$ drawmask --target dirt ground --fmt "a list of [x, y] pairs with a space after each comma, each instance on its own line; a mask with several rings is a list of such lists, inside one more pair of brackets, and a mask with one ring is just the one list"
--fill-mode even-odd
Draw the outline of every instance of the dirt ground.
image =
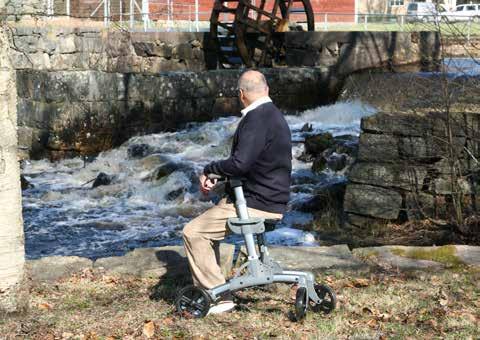
[[98, 271], [87, 270], [55, 283], [31, 285], [31, 309], [23, 315], [0, 317], [0, 339], [184, 339], [260, 339], [276, 337], [283, 339], [409, 339], [431, 338], [460, 339], [480, 339], [480, 271], [465, 267], [437, 272], [412, 272], [404, 273], [375, 270], [361, 272], [331, 271], [318, 275], [318, 280], [333, 287], [337, 294], [338, 305], [335, 311], [327, 315], [310, 312], [302, 322], [293, 322], [290, 315], [293, 310], [293, 290], [286, 285], [265, 289], [251, 289], [237, 293], [238, 310], [232, 313], [207, 317], [203, 319], [184, 319], [174, 313], [173, 298], [177, 289], [186, 283], [180, 277], [162, 280], [115, 276]]

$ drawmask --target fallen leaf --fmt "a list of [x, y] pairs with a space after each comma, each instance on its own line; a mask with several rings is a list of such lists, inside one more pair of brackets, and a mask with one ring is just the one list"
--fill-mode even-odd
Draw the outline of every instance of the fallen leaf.
[[47, 303], [40, 303], [38, 306], [39, 309], [46, 310], [50, 310], [54, 307], [51, 304]]
[[166, 318], [162, 320], [163, 324], [167, 325], [171, 325], [175, 323], [174, 322], [173, 318], [169, 317]]
[[378, 315], [378, 319], [382, 321], [388, 321], [390, 320], [392, 316], [390, 314], [386, 313], [382, 313]]
[[83, 338], [85, 340], [97, 340], [98, 338], [97, 334], [94, 332], [90, 332], [86, 334]]
[[476, 322], [475, 323], [480, 321], [480, 318], [479, 318], [476, 316], [470, 313], [466, 312], [461, 314], [463, 315], [461, 316], [463, 316], [467, 319], [472, 322]]
[[431, 319], [427, 321], [426, 324], [427, 324], [433, 328], [435, 328], [439, 325], [438, 324], [435, 319]]
[[376, 328], [378, 324], [376, 320], [374, 319], [372, 319], [368, 321], [367, 324], [368, 326], [372, 328]]
[[155, 325], [153, 321], [147, 321], [144, 323], [143, 330], [143, 334], [148, 338], [152, 338], [155, 334]]
[[369, 281], [366, 279], [362, 279], [358, 278], [360, 279], [354, 279], [352, 283], [354, 287], [359, 288], [364, 287], [368, 287], [369, 285]]
[[103, 275], [102, 280], [104, 283], [109, 284], [117, 284], [118, 282], [118, 278], [111, 276], [107, 275]]

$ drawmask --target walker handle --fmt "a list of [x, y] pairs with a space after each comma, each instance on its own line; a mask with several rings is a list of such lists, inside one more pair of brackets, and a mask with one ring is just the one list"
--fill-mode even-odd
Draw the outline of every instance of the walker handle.
[[225, 178], [223, 176], [211, 173], [212, 174], [208, 174], [207, 177], [208, 179], [213, 180], [221, 180]]
[[225, 180], [225, 179], [229, 181], [231, 188], [241, 187], [243, 183], [246, 179], [242, 177], [238, 177], [226, 178], [220, 175], [214, 174], [212, 173], [207, 175], [207, 178], [211, 180]]

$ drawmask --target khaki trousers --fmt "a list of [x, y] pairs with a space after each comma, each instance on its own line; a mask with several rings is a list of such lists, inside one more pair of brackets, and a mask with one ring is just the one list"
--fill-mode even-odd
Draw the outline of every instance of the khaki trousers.
[[[226, 202], [226, 199], [222, 199], [219, 203], [188, 223], [183, 230], [184, 245], [193, 279], [194, 285], [207, 289], [210, 289], [226, 282], [221, 270], [220, 265], [218, 241], [223, 240], [228, 233], [226, 223], [228, 218], [237, 216], [234, 205]], [[257, 217], [269, 219], [280, 219], [283, 215], [254, 209], [248, 208], [250, 217]]]

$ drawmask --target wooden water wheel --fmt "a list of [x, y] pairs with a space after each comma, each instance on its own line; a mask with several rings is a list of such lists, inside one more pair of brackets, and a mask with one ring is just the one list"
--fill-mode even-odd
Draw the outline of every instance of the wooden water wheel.
[[218, 60], [217, 67], [226, 68], [233, 68], [242, 66], [251, 67], [258, 67], [271, 66], [272, 62], [278, 55], [281, 46], [275, 43], [273, 38], [274, 32], [282, 32], [291, 28], [312, 31], [314, 30], [314, 16], [310, 0], [275, 0], [268, 2], [264, 0], [216, 0], [212, 12], [210, 22], [210, 35], [216, 49]]

